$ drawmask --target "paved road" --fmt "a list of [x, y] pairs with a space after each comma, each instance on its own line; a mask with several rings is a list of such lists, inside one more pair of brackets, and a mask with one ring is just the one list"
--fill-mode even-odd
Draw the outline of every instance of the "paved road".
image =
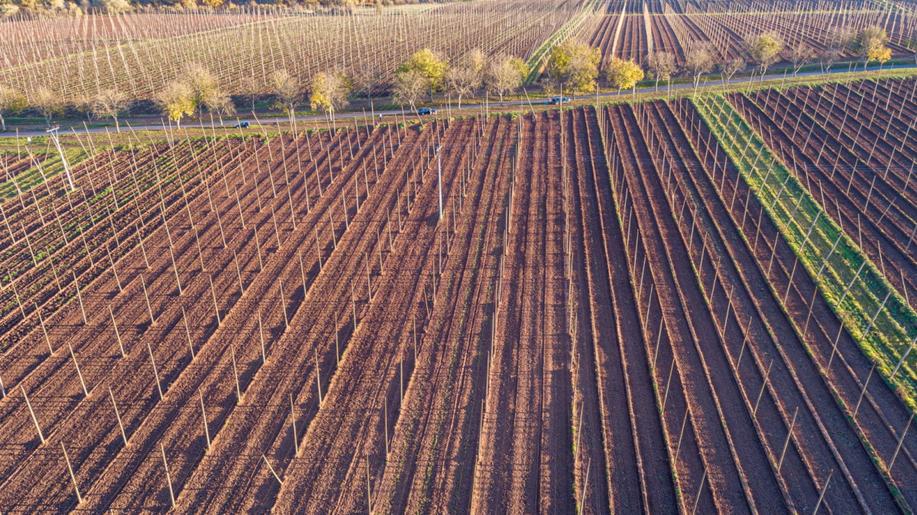
[[[518, 100], [488, 103], [489, 109], [498, 111], [509, 108], [549, 104], [544, 97], [530, 100]], [[772, 81], [784, 78], [795, 78], [816, 77], [849, 72], [848, 68], [842, 67], [828, 72], [814, 71], [800, 73], [795, 76], [780, 74], [770, 74], [765, 76], [763, 80]], [[122, 126], [130, 125], [134, 130], [152, 131], [163, 130], [168, 126], [158, 123], [149, 123], [149, 118], [139, 119], [140, 125], [136, 125], [129, 120], [122, 121]], [[185, 123], [183, 127], [191, 129], [210, 128], [226, 128], [235, 125], [237, 118], [222, 124], [218, 122], [212, 124], [206, 120]], [[257, 120], [253, 118], [238, 118], [238, 121], [248, 122], [253, 127], [259, 122], [263, 125], [289, 124], [289, 117], [271, 117]], [[354, 119], [362, 119], [369, 115], [361, 112], [344, 112], [336, 115], [336, 120], [345, 122]], [[296, 115], [296, 122], [323, 122], [326, 118], [322, 115]], [[748, 84], [762, 81], [760, 76], [752, 78], [748, 77], [735, 78], [726, 82], [732, 85]], [[376, 110], [376, 116], [382, 119], [398, 117], [402, 115], [402, 110]], [[83, 125], [68, 127], [61, 127], [60, 133], [65, 134], [75, 132], [83, 134], [87, 132]], [[606, 98], [632, 95], [631, 91], [620, 92], [613, 91], [598, 94], [599, 98]], [[45, 136], [45, 130], [28, 130], [17, 133], [19, 137]], [[672, 90], [684, 90], [694, 88], [692, 83], [680, 83], [671, 85]], [[717, 80], [700, 84], [699, 89], [719, 86], [723, 85], [723, 81]], [[88, 129], [88, 133], [102, 133], [113, 130], [113, 127], [93, 127]], [[883, 69], [906, 69], [917, 68], [915, 64], [900, 64], [893, 66], [887, 66]], [[461, 112], [472, 112], [480, 109], [480, 104], [464, 105]], [[654, 86], [636, 89], [636, 93], [646, 93], [656, 91]], [[0, 137], [8, 138], [18, 136], [14, 131], [0, 132]], [[869, 71], [878, 70], [878, 67], [870, 67]], [[579, 97], [593, 99], [596, 95], [586, 97]], [[660, 86], [660, 91], [664, 91], [664, 86]]]

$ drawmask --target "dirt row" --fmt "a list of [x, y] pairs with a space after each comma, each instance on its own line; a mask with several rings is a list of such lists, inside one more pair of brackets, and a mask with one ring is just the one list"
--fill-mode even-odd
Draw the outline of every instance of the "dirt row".
[[399, 418], [394, 428], [385, 467], [374, 497], [374, 508], [384, 511], [417, 511], [429, 505], [435, 511], [467, 511], [470, 504], [471, 480], [475, 466], [486, 383], [485, 377], [492, 339], [495, 284], [500, 250], [496, 239], [503, 235], [497, 224], [500, 204], [493, 199], [506, 198], [509, 178], [503, 164], [509, 160], [511, 132], [515, 125], [503, 117], [485, 127], [479, 124], [473, 129], [477, 138], [485, 143], [470, 165], [466, 187], [468, 217], [459, 224], [454, 246], [446, 263], [428, 326], [418, 344], [417, 362], [405, 391]]

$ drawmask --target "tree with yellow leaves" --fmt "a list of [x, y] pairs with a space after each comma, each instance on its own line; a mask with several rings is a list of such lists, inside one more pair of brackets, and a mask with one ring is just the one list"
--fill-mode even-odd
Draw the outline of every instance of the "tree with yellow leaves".
[[426, 85], [430, 92], [432, 99], [432, 94], [443, 89], [448, 66], [441, 56], [427, 47], [412, 54], [410, 58], [399, 67], [396, 72], [396, 81], [399, 76], [415, 73], [426, 81]]
[[316, 110], [320, 110], [326, 113], [334, 124], [334, 113], [339, 109], [347, 105], [350, 88], [350, 84], [346, 76], [340, 72], [324, 73], [326, 72], [319, 72], [313, 77], [311, 91], [309, 99], [311, 109]]
[[176, 80], [167, 84], [159, 93], [156, 98], [164, 113], [170, 120], [175, 122], [179, 126], [184, 117], [193, 115], [197, 109], [197, 105], [194, 92], [190, 86], [184, 82]]
[[626, 89], [635, 89], [637, 83], [644, 78], [644, 72], [641, 67], [632, 60], [625, 60], [617, 58], [613, 58], [606, 71], [607, 80], [620, 91]]
[[864, 28], [857, 38], [856, 46], [860, 53], [864, 58], [864, 68], [869, 62], [876, 61], [882, 64], [890, 60], [892, 55], [890, 50], [887, 45], [889, 39], [885, 29], [877, 26], [872, 26]]
[[584, 43], [573, 40], [569, 40], [554, 47], [551, 51], [546, 70], [547, 76], [550, 82], [557, 86], [561, 86], [571, 93], [589, 93], [595, 91], [597, 84], [596, 80], [599, 72], [598, 68], [601, 58], [600, 50]]
[[780, 36], [774, 32], [766, 32], [746, 39], [746, 45], [754, 63], [758, 65], [763, 77], [769, 67], [778, 61], [784, 49], [785, 45]]

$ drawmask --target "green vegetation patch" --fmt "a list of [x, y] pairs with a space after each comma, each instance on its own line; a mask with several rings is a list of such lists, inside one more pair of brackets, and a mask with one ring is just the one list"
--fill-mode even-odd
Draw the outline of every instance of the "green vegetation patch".
[[[11, 198], [28, 191], [32, 188], [63, 172], [64, 168], [59, 154], [55, 153], [24, 155], [20, 158], [30, 161], [28, 167], [12, 176], [5, 176], [0, 184], [0, 200]], [[69, 149], [64, 151], [71, 170], [88, 156], [81, 150]]]
[[917, 337], [917, 315], [852, 239], [843, 232], [783, 163], [767, 147], [761, 138], [723, 96], [719, 95], [696, 96], [692, 101], [717, 139], [791, 247], [825, 299], [864, 352], [876, 365], [876, 369], [887, 382], [893, 386], [912, 410], [917, 409], [917, 355], [909, 350]]

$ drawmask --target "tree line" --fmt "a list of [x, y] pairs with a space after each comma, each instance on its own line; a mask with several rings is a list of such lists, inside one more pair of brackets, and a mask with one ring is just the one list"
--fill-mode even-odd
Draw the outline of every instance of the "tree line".
[[271, 8], [314, 9], [325, 8], [329, 9], [352, 8], [360, 6], [375, 7], [424, 3], [440, 3], [440, 0], [0, 0], [0, 17], [24, 16], [67, 15], [76, 16], [96, 12], [113, 14], [131, 11], [167, 11], [195, 9], [236, 9], [243, 6], [265, 6]]
[[[861, 57], [865, 65], [871, 62], [885, 63], [891, 59], [887, 33], [880, 27], [869, 27], [857, 33], [841, 30], [831, 35], [827, 48], [818, 53], [804, 43], [789, 46], [774, 32], [761, 33], [746, 39], [746, 51], [751, 63], [738, 56], [718, 63], [714, 51], [707, 45], [695, 45], [686, 51], [684, 66], [678, 66], [674, 54], [664, 51], [652, 52], [643, 64], [615, 57], [601, 70], [601, 51], [577, 40], [567, 40], [551, 49], [541, 80], [545, 91], [574, 94], [597, 92], [599, 78], [602, 74], [609, 85], [619, 90], [634, 90], [643, 79], [670, 84], [675, 76], [689, 77], [696, 89], [704, 76], [717, 70], [725, 82], [751, 66], [763, 77], [769, 68], [782, 59], [790, 64], [795, 75], [805, 65], [818, 61], [825, 72], [847, 53]], [[235, 115], [239, 103], [254, 112], [261, 92], [267, 92], [272, 100], [271, 107], [293, 118], [297, 108], [306, 103], [311, 110], [324, 113], [332, 124], [337, 112], [347, 107], [355, 93], [354, 79], [339, 70], [320, 71], [305, 83], [284, 69], [275, 70], [268, 78], [267, 84], [250, 84], [243, 89], [249, 93], [232, 98], [210, 71], [200, 64], [193, 63], [185, 66], [180, 78], [167, 83], [153, 100], [163, 116], [179, 125], [186, 117], [210, 115], [221, 118]], [[441, 95], [460, 108], [465, 100], [483, 95], [503, 98], [521, 89], [531, 71], [526, 62], [517, 57], [505, 55], [487, 56], [481, 49], [473, 49], [451, 63], [435, 51], [426, 48], [418, 51], [397, 67], [390, 89], [392, 101], [416, 113], [420, 102]], [[44, 117], [48, 123], [69, 109], [85, 114], [89, 118], [112, 119], [119, 130], [119, 119], [131, 108], [131, 99], [118, 89], [105, 89], [76, 106], [65, 106], [58, 95], [46, 88], [33, 90], [30, 102], [22, 92], [0, 84], [0, 129], [7, 129], [4, 117], [31, 109]], [[373, 110], [373, 87], [362, 87], [368, 99]]]
[[648, 55], [644, 63], [613, 57], [604, 70], [600, 70], [601, 50], [571, 39], [553, 48], [545, 70], [546, 87], [577, 93], [591, 93], [597, 90], [599, 76], [603, 73], [608, 84], [619, 90], [634, 89], [638, 83], [647, 78], [653, 80], [657, 89], [660, 82], [670, 83], [675, 76], [689, 77], [696, 89], [705, 76], [717, 71], [724, 81], [729, 81], [737, 74], [751, 67], [763, 77], [770, 67], [782, 60], [790, 65], [794, 75], [807, 65], [817, 62], [825, 73], [848, 53], [863, 59], [864, 67], [872, 62], [887, 63], [892, 56], [886, 31], [880, 27], [868, 27], [858, 33], [841, 28], [831, 35], [825, 48], [817, 51], [804, 42], [788, 46], [776, 32], [767, 32], [748, 37], [745, 41], [745, 50], [751, 61], [739, 56], [718, 61], [715, 52], [709, 44], [693, 44], [687, 48], [683, 65], [679, 66], [673, 52], [657, 51]]

